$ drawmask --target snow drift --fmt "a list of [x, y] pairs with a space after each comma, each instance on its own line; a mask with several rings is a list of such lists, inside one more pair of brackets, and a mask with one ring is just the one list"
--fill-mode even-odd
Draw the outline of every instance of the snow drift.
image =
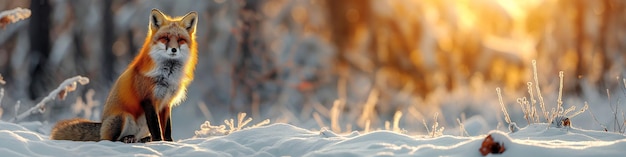
[[[48, 136], [31, 129], [42, 128], [40, 123], [17, 124], [0, 121], [0, 153], [4, 156], [465, 156], [482, 156], [479, 151], [482, 142], [486, 135], [467, 137], [445, 135], [433, 138], [422, 135], [414, 136], [381, 130], [362, 134], [357, 132], [340, 135], [327, 130], [317, 131], [311, 131], [287, 124], [279, 123], [236, 131], [224, 136], [216, 136], [205, 138], [178, 139], [174, 142], [158, 142], [127, 144], [119, 142], [102, 141], [98, 142], [81, 142], [48, 140]], [[506, 149], [502, 155], [523, 157], [528, 156], [623, 156], [626, 152], [626, 141], [623, 135], [615, 133], [585, 130], [574, 128], [549, 128], [546, 123], [529, 125], [514, 133], [506, 133], [498, 131], [490, 132], [495, 141], [503, 144]]]

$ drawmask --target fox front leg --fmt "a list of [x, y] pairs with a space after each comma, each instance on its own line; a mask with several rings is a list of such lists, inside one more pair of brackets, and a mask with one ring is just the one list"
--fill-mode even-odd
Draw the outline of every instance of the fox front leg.
[[143, 109], [145, 113], [146, 122], [148, 126], [149, 131], [151, 135], [152, 139], [151, 141], [162, 141], [162, 137], [161, 128], [158, 115], [154, 107], [153, 103], [149, 100], [145, 100], [141, 102], [141, 106]]
[[172, 129], [171, 124], [171, 110], [170, 106], [168, 106], [164, 108], [159, 115], [160, 118], [162, 118], [161, 121], [161, 126], [164, 140], [167, 141], [173, 141], [172, 137], [171, 136]]

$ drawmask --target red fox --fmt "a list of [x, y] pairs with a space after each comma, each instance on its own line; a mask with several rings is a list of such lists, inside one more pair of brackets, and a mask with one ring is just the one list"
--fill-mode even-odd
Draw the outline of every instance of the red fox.
[[171, 18], [157, 9], [152, 9], [149, 19], [150, 23], [148, 33], [143, 47], [138, 55], [117, 80], [111, 90], [105, 104], [103, 111], [102, 122], [93, 122], [83, 119], [71, 119], [58, 122], [52, 129], [50, 138], [54, 140], [95, 141], [105, 140], [120, 141], [127, 143], [155, 141], [172, 141], [171, 132], [172, 125], [171, 118], [171, 108], [185, 99], [186, 95], [186, 88], [192, 81], [197, 60], [197, 45], [195, 37], [195, 33], [198, 20], [196, 12], [190, 12], [184, 16]]

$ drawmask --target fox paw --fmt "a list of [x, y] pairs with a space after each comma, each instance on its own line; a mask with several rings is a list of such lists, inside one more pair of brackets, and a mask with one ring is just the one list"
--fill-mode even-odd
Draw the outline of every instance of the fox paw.
[[136, 143], [137, 141], [137, 140], [134, 135], [130, 135], [126, 136], [119, 140], [122, 142], [127, 143]]
[[145, 143], [153, 141], [151, 140], [151, 136], [146, 136], [148, 137], [145, 137], [141, 139], [138, 141], [136, 142], [141, 143]]

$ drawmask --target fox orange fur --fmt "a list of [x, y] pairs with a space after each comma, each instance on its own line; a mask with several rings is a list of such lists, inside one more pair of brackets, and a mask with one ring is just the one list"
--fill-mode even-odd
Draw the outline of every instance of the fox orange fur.
[[195, 33], [198, 20], [196, 12], [191, 12], [181, 17], [170, 17], [157, 9], [153, 9], [149, 18], [150, 24], [144, 45], [139, 54], [117, 80], [111, 90], [105, 104], [103, 111], [102, 122], [93, 122], [83, 119], [72, 119], [60, 121], [52, 130], [50, 138], [57, 140], [90, 141], [109, 140], [113, 141], [134, 142], [157, 141], [172, 141], [171, 132], [172, 125], [171, 118], [171, 108], [185, 99], [186, 95], [186, 89], [192, 80], [197, 62], [197, 44], [195, 38]]

